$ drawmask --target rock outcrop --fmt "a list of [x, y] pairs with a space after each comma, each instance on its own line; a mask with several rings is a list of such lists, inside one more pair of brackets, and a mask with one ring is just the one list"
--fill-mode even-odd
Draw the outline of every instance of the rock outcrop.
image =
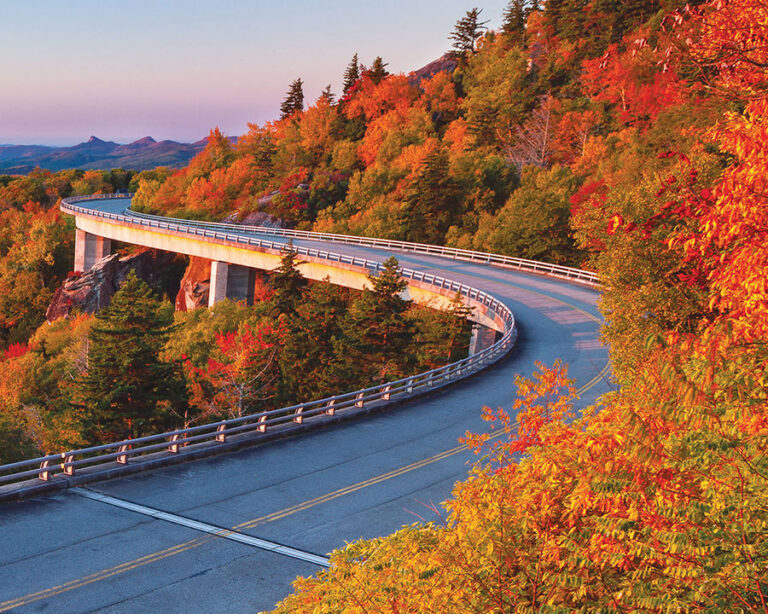
[[178, 311], [188, 311], [208, 305], [210, 282], [211, 261], [207, 259], [198, 257], [191, 256], [187, 268], [181, 281], [180, 288], [175, 301], [175, 309]]
[[171, 264], [175, 254], [148, 249], [126, 256], [112, 254], [100, 260], [86, 273], [68, 278], [56, 291], [46, 313], [46, 319], [50, 322], [62, 317], [67, 317], [75, 308], [85, 313], [95, 313], [108, 305], [112, 297], [131, 270], [135, 270], [137, 276], [151, 285], [156, 285], [159, 278], [158, 273]]

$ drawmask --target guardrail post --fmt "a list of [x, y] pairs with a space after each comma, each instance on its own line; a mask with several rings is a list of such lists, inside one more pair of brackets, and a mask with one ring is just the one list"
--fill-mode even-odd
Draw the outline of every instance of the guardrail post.
[[304, 423], [303, 422], [303, 415], [302, 415], [304, 408], [304, 406], [300, 406], [294, 413], [293, 423], [294, 422], [300, 424]]
[[179, 434], [177, 433], [171, 436], [169, 440], [170, 444], [168, 447], [168, 451], [172, 453], [179, 453], [179, 444], [174, 442], [177, 442], [179, 438]]
[[38, 479], [45, 481], [49, 481], [51, 477], [50, 472], [47, 470], [50, 465], [50, 461], [46, 460], [41, 463], [40, 466], [41, 471], [38, 475]]
[[73, 460], [73, 455], [69, 455], [66, 453], [62, 453], [62, 457], [64, 462], [60, 465], [64, 474], [71, 476], [75, 474], [75, 467], [71, 464]]
[[390, 391], [391, 389], [391, 385], [387, 385], [384, 389], [384, 393], [381, 398], [384, 400], [390, 400], [391, 396]]
[[[116, 457], [116, 462], [120, 464], [128, 464], [128, 454], [123, 454]], [[118, 452], [127, 452], [132, 447], [128, 444], [124, 444], [118, 447]]]
[[258, 428], [257, 426], [258, 431], [262, 433], [266, 432], [267, 425], [266, 424], [267, 417], [265, 413], [264, 415], [263, 415], [259, 418], [258, 423]]
[[333, 399], [327, 404], [327, 407], [324, 413], [328, 415], [335, 415], [335, 405], [336, 401], [337, 400]]
[[408, 393], [412, 393], [414, 389], [413, 382], [413, 378], [411, 378], [407, 380], [406, 385], [406, 392]]
[[362, 408], [364, 406], [364, 402], [363, 397], [364, 397], [364, 393], [360, 392], [356, 397], [356, 399], [355, 406], [358, 407]]
[[215, 439], [215, 441], [220, 442], [225, 442], [226, 440], [226, 433], [225, 435], [226, 425], [223, 423], [217, 427], [217, 433]]

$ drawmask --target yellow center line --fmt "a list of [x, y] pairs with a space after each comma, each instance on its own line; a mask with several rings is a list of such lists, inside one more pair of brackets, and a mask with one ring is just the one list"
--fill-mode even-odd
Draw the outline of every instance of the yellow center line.
[[[468, 449], [467, 445], [463, 444], [424, 459], [374, 477], [266, 515], [248, 521], [232, 527], [231, 532], [254, 527], [278, 520], [357, 491], [402, 475], [445, 459]], [[199, 538], [118, 565], [75, 580], [11, 600], [0, 603], [0, 612], [54, 596], [163, 559], [202, 545], [216, 538], [212, 536]], [[221, 534], [229, 534], [228, 530]], [[504, 434], [500, 432], [494, 436]]]
[[[0, 612], [55, 596], [129, 571], [200, 546], [215, 539], [214, 535], [194, 539], [94, 573], [53, 587], [0, 603]], [[279, 520], [366, 488], [406, 474], [410, 472], [427, 466], [468, 450], [468, 444], [462, 444], [427, 458], [374, 477], [266, 515], [235, 525], [230, 531], [248, 529]], [[592, 388], [607, 375], [611, 364], [607, 363], [602, 370], [577, 391], [582, 394]], [[532, 290], [524, 289], [529, 292], [540, 294], [570, 307], [599, 323], [595, 316], [568, 303]], [[489, 439], [500, 437], [506, 433], [506, 429], [492, 434]]]

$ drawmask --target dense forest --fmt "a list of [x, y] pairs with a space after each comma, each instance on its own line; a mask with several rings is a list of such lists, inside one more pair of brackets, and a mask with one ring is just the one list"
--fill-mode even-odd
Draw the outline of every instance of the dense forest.
[[[235, 303], [175, 315], [133, 276], [99, 316], [76, 316], [39, 327], [52, 292], [71, 270], [72, 229], [54, 207], [61, 196], [129, 188], [139, 210], [200, 219], [264, 220], [294, 227], [466, 247], [580, 266], [597, 271], [603, 283], [601, 304], [617, 390], [580, 412], [563, 365], [542, 366], [530, 379], [519, 379], [516, 407], [485, 410], [492, 427], [506, 430], [506, 439], [468, 436], [481, 458], [468, 480], [456, 486], [444, 524], [413, 525], [385, 538], [354, 543], [332, 555], [333, 566], [315, 578], [300, 579], [279, 612], [563, 612], [567, 611], [768, 612], [768, 328], [768, 197], [765, 186], [768, 139], [768, 9], [758, 0], [546, 0], [511, 0], [500, 31], [487, 31], [480, 9], [468, 11], [449, 36], [455, 48], [430, 69], [406, 75], [389, 74], [381, 57], [365, 66], [353, 55], [338, 97], [328, 87], [314, 103], [305, 106], [302, 79], [291, 82], [278, 121], [254, 126], [234, 144], [214, 129], [205, 149], [182, 170], [34, 173], [24, 177], [0, 177], [0, 215], [6, 231], [0, 245], [0, 337], [5, 353], [0, 372], [0, 438], [19, 445], [10, 458], [39, 449], [204, 419], [214, 412], [238, 412], [244, 402], [278, 403], [295, 395], [323, 395], [354, 376], [344, 359], [368, 345], [379, 353], [367, 381], [446, 361], [463, 343], [459, 304], [451, 315], [397, 303], [395, 272], [384, 286], [358, 295], [321, 283], [304, 285], [288, 252], [264, 299], [252, 309]], [[127, 300], [144, 304], [156, 333], [135, 346], [156, 356], [167, 389], [143, 391], [155, 423], [129, 419], [115, 423], [100, 404], [109, 374], [88, 345], [126, 327], [120, 307]], [[328, 365], [318, 389], [304, 390], [280, 370], [305, 356], [301, 338], [332, 339], [310, 363]], [[173, 384], [185, 387], [185, 405], [169, 407]], [[372, 322], [394, 327], [361, 340]], [[406, 353], [388, 355], [392, 343], [411, 343]]]
[[11, 344], [5, 351], [0, 379], [0, 464], [36, 455], [140, 436], [274, 409], [415, 374], [466, 357], [469, 343], [468, 309], [458, 296], [446, 312], [409, 302], [399, 296], [406, 286], [395, 258], [388, 259], [381, 274], [369, 277], [369, 289], [359, 292], [323, 282], [310, 282], [302, 276], [296, 253], [288, 248], [283, 255], [280, 266], [270, 274], [255, 306], [224, 299], [213, 308], [174, 312], [174, 305], [131, 271], [106, 308], [93, 315], [79, 312], [40, 326], [27, 342]]
[[[409, 106], [369, 115], [345, 199], [317, 215], [316, 227], [379, 233], [419, 202], [418, 177], [441, 159], [445, 185], [462, 185], [462, 207], [429, 231], [451, 243], [504, 251], [528, 232], [543, 242], [561, 235], [568, 239], [551, 253], [597, 270], [604, 284], [601, 307], [619, 389], [580, 412], [564, 365], [543, 366], [530, 378], [519, 378], [515, 407], [484, 410], [492, 427], [506, 434], [502, 440], [481, 433], [466, 440], [481, 456], [467, 481], [456, 484], [444, 523], [408, 526], [388, 537], [354, 543], [332, 554], [331, 569], [296, 582], [296, 592], [277, 607], [286, 612], [768, 612], [768, 290], [765, 273], [768, 262], [768, 195], [765, 188], [768, 132], [768, 7], [757, 0], [712, 0], [706, 3], [549, 0], [542, 3], [510, 2], [503, 32], [485, 33], [461, 51], [454, 76], [444, 76], [444, 114], [423, 115], [436, 104], [428, 84], [412, 92]], [[487, 169], [496, 159], [521, 172], [509, 194], [489, 188]], [[529, 226], [558, 216], [569, 219], [570, 233], [560, 221], [551, 234]], [[388, 113], [402, 113], [394, 131], [376, 128]], [[348, 121], [359, 117], [354, 93], [343, 112]], [[462, 170], [477, 169], [474, 199]], [[414, 134], [415, 116], [420, 115], [423, 138]], [[359, 89], [382, 90], [364, 79]]]

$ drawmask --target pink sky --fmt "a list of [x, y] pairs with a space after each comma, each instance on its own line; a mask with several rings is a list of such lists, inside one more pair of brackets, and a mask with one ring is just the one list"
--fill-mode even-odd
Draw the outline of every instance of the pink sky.
[[[389, 1], [232, 0], [225, 2], [171, 0], [122, 2], [114, 0], [29, 0], [4, 4], [0, 30], [0, 143], [73, 145], [92, 135], [124, 143], [149, 135], [157, 139], [193, 141], [207, 135], [209, 129], [217, 125], [228, 135], [238, 135], [247, 130], [247, 123], [274, 119], [290, 82], [299, 76], [304, 80], [306, 101], [313, 101], [329, 82], [336, 93], [340, 90], [343, 71], [356, 51], [364, 64], [381, 54], [392, 72], [409, 72], [440, 56], [451, 47], [447, 37], [456, 21], [474, 6], [453, 0]], [[506, 0], [486, 0], [481, 7], [490, 27], [499, 27]]]

